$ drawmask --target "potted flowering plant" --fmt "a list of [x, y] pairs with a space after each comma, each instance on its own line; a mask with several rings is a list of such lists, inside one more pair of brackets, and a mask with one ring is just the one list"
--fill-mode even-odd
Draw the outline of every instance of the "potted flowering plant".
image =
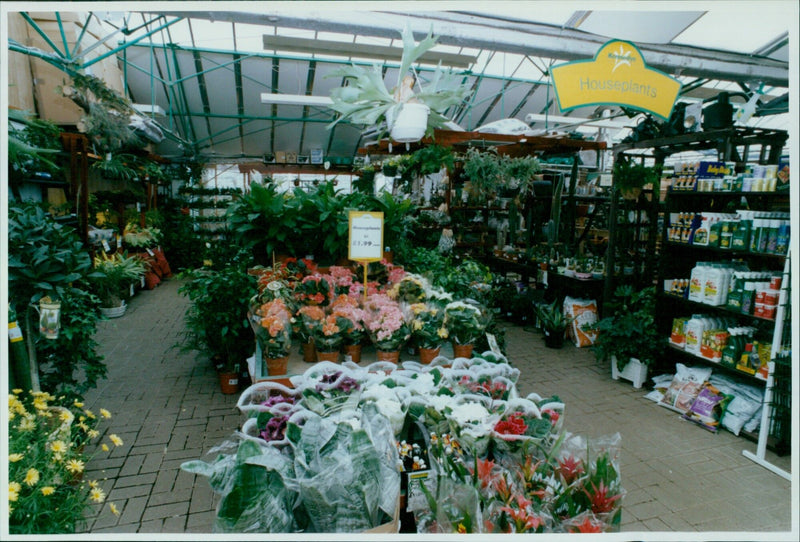
[[335, 313], [328, 313], [320, 307], [311, 305], [301, 308], [299, 312], [310, 335], [313, 340], [316, 349], [318, 361], [328, 360], [329, 361], [338, 362], [340, 348], [348, 331], [352, 326], [351, 320]]
[[412, 304], [425, 301], [427, 296], [427, 292], [431, 287], [427, 280], [423, 277], [417, 274], [410, 273], [406, 273], [399, 282], [395, 283], [389, 294], [398, 301]]
[[[26, 392], [15, 388], [9, 395], [8, 408], [8, 430], [9, 534], [58, 534], [73, 533], [85, 523], [85, 514], [92, 505], [105, 502], [106, 494], [96, 480], [85, 480], [83, 476], [87, 463], [99, 453], [106, 454], [111, 447], [121, 446], [123, 442], [116, 434], [109, 434], [107, 443], [98, 441], [99, 433], [96, 428], [100, 420], [110, 418], [112, 413], [100, 408], [98, 417], [77, 400], [68, 406], [54, 406], [55, 397], [46, 392]], [[114, 503], [109, 503], [109, 510], [119, 516], [119, 511]], [[85, 450], [89, 445], [97, 445], [92, 455]]]
[[420, 359], [422, 363], [430, 363], [439, 353], [441, 345], [450, 335], [444, 324], [444, 311], [436, 306], [416, 303], [409, 306], [407, 312], [407, 319], [411, 332], [411, 336], [416, 345], [420, 348]]
[[101, 300], [101, 308], [104, 315], [108, 317], [118, 317], [124, 314], [126, 307], [125, 300], [130, 294], [130, 285], [139, 282], [145, 273], [145, 266], [142, 260], [134, 256], [129, 257], [125, 254], [114, 254], [109, 256], [105, 254], [94, 256], [94, 267], [95, 273], [90, 276], [94, 291]]
[[397, 362], [399, 358], [399, 350], [410, 337], [410, 330], [403, 317], [402, 311], [398, 303], [384, 294], [373, 294], [368, 297], [365, 306], [365, 326], [372, 341], [377, 348], [379, 360], [393, 361]]
[[334, 289], [332, 286], [329, 276], [320, 274], [313, 274], [305, 277], [295, 285], [295, 299], [301, 304], [326, 306], [333, 296]]
[[[444, 325], [453, 341], [454, 345], [454, 352], [457, 357], [469, 357], [471, 354], [471, 347], [462, 352], [455, 352], [458, 346], [472, 346], [485, 330], [485, 321], [481, 309], [475, 305], [461, 301], [455, 301], [448, 304], [444, 310]], [[465, 355], [458, 355], [461, 353]]]
[[263, 357], [266, 363], [267, 375], [281, 375], [286, 374], [288, 367], [288, 357], [291, 346], [291, 334], [292, 328], [291, 323], [292, 315], [284, 300], [280, 296], [263, 304], [255, 310], [255, 317], [257, 324], [255, 330], [257, 339], [261, 348]]
[[359, 363], [361, 358], [361, 350], [362, 344], [367, 336], [366, 328], [364, 326], [365, 311], [360, 308], [358, 299], [354, 297], [346, 295], [339, 295], [334, 300], [331, 305], [332, 314], [339, 318], [345, 319], [348, 323], [343, 329], [343, 345], [345, 356], [355, 363]]

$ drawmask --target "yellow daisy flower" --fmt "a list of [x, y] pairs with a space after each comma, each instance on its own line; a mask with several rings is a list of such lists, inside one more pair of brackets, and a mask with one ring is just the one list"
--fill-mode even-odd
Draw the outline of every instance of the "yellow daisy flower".
[[109, 508], [113, 515], [118, 516], [120, 515], [120, 512], [117, 507], [114, 503], [109, 503]]
[[80, 460], [72, 459], [68, 461], [66, 466], [67, 470], [73, 473], [81, 473], [84, 469], [84, 463]]
[[77, 400], [74, 401], [74, 406], [78, 408], [82, 408], [84, 405], [84, 403]]
[[10, 486], [9, 489], [9, 501], [12, 502], [16, 502], [18, 499], [19, 495], [18, 491], [14, 491]]
[[108, 436], [111, 441], [115, 446], [119, 446], [123, 445], [123, 440], [115, 434], [112, 434]]
[[103, 443], [101, 447], [102, 449], [102, 451], [107, 452], [109, 451], [109, 448], [107, 444]]
[[94, 487], [90, 492], [90, 496], [91, 500], [97, 503], [102, 503], [105, 499], [106, 495], [102, 489], [98, 487]]
[[40, 474], [38, 470], [34, 468], [31, 468], [27, 471], [24, 482], [29, 486], [33, 486], [37, 484], [40, 478]]
[[15, 453], [13, 454], [9, 454], [8, 459], [10, 463], [13, 463], [21, 460], [24, 456], [23, 454]]
[[27, 414], [23, 420], [20, 423], [19, 427], [20, 431], [32, 431], [36, 429], [35, 417], [28, 415]]
[[44, 410], [47, 408], [48, 404], [45, 398], [41, 397], [36, 397], [33, 402], [33, 406], [38, 410]]
[[53, 456], [53, 462], [58, 463], [62, 462], [63, 460], [63, 454], [59, 453], [55, 453]]
[[18, 492], [22, 490], [21, 484], [15, 481], [11, 481], [13, 482], [9, 482], [9, 489], [12, 491]]
[[84, 411], [87, 417], [91, 419], [95, 419], [96, 416], [93, 414], [91, 410], [87, 409], [84, 410]]
[[48, 496], [54, 493], [56, 489], [52, 486], [45, 486], [41, 488], [41, 492], [44, 496]]
[[107, 419], [112, 417], [111, 413], [107, 410], [103, 408], [101, 408], [100, 411], [100, 413], [102, 417]]
[[100, 433], [96, 430], [94, 429], [92, 429], [88, 431], [87, 435], [91, 438], [93, 439], [98, 437]]
[[69, 421], [73, 418], [72, 414], [69, 411], [65, 410], [60, 413], [59, 418], [62, 421]]
[[61, 440], [56, 440], [51, 443], [50, 447], [52, 452], [59, 454], [66, 452], [68, 449], [67, 445]]
[[12, 391], [13, 395], [18, 395], [22, 393], [23, 391], [24, 390], [17, 388], [12, 389]]

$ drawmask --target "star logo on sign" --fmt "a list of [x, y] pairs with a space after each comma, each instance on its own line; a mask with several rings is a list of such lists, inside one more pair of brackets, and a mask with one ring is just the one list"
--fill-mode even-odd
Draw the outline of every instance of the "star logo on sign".
[[614, 54], [614, 65], [612, 69], [612, 73], [619, 67], [623, 65], [631, 66], [630, 56], [632, 52], [631, 50], [625, 51], [623, 46], [624, 45], [620, 44], [618, 53]]

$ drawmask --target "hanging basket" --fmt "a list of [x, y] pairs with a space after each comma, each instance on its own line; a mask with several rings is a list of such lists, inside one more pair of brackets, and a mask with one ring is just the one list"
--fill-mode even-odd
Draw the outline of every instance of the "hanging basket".
[[404, 103], [391, 124], [390, 131], [390, 136], [392, 140], [403, 143], [419, 141], [424, 135], [427, 128], [427, 122], [430, 111], [429, 107], [423, 104], [413, 103]]

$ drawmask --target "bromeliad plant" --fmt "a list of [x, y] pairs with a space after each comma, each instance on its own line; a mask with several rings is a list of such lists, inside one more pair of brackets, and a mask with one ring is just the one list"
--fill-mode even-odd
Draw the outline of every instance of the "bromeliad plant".
[[[56, 397], [45, 392], [26, 392], [14, 388], [8, 398], [8, 422], [9, 534], [71, 534], [84, 527], [86, 514], [92, 505], [106, 502], [106, 495], [97, 480], [84, 480], [83, 475], [88, 463], [100, 453], [107, 454], [112, 447], [122, 446], [123, 442], [116, 434], [108, 434], [108, 443], [99, 443], [98, 417], [77, 400], [67, 406], [55, 406]], [[112, 413], [100, 408], [99, 414], [102, 419], [109, 419]], [[107, 506], [114, 515], [121, 513], [113, 502]], [[85, 449], [90, 446], [98, 446], [92, 455]]]

